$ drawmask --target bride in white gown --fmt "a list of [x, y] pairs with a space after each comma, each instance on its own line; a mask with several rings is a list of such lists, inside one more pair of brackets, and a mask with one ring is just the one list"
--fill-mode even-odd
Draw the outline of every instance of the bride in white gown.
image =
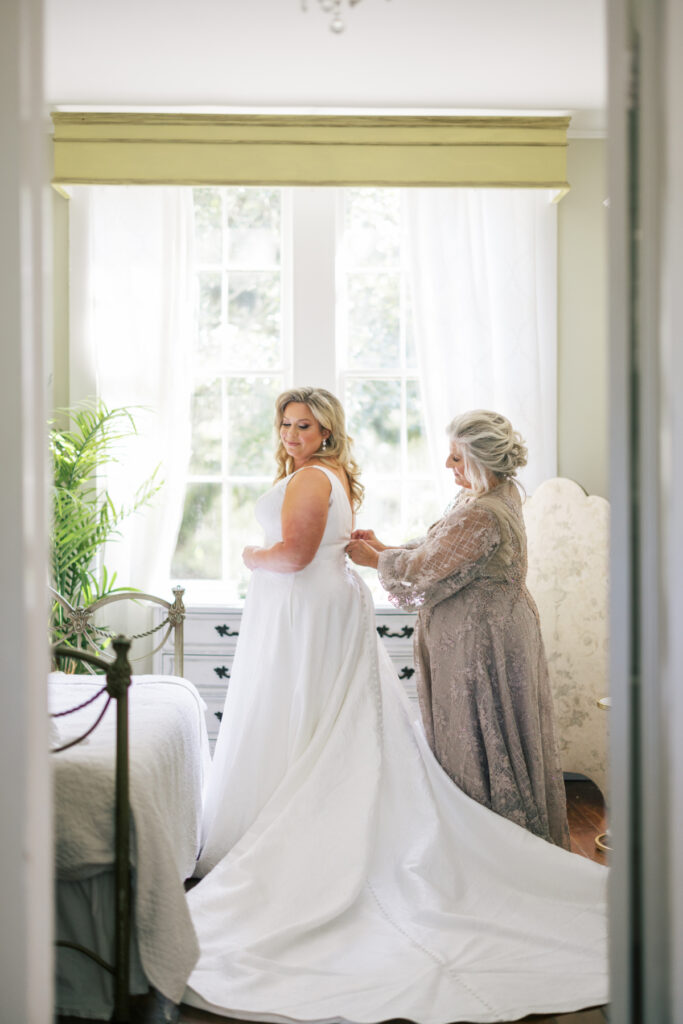
[[379, 1022], [398, 1017], [426, 1024], [515, 1020], [527, 1014], [569, 1011], [607, 1001], [606, 869], [535, 836], [470, 799], [451, 782], [434, 757], [375, 630], [372, 596], [344, 558], [359, 490], [338, 400], [320, 389], [303, 389], [280, 396], [277, 412], [281, 441], [279, 464], [288, 472], [257, 502], [256, 514], [265, 532], [265, 547], [244, 549], [245, 562], [253, 571], [206, 798], [204, 843], [197, 873], [205, 877], [187, 896], [202, 952], [185, 994], [185, 1002], [226, 1016], [270, 1020]]

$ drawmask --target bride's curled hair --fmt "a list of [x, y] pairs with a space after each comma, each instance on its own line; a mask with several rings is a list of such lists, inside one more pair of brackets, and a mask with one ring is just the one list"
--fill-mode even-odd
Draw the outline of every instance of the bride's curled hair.
[[294, 471], [294, 462], [287, 452], [280, 438], [280, 430], [286, 407], [293, 402], [307, 405], [319, 425], [330, 432], [326, 440], [326, 446], [315, 453], [316, 458], [342, 468], [347, 474], [354, 510], [358, 510], [361, 504], [364, 491], [359, 479], [359, 469], [352, 453], [352, 438], [346, 433], [344, 409], [338, 399], [330, 392], [322, 388], [308, 387], [288, 389], [277, 397], [275, 412], [275, 428], [279, 439], [275, 455], [277, 467], [276, 482]]
[[528, 452], [523, 439], [505, 416], [491, 411], [479, 409], [467, 412], [455, 417], [445, 430], [449, 439], [457, 443], [462, 453], [465, 472], [475, 493], [483, 494], [490, 489], [490, 473], [499, 480], [511, 479], [516, 475], [517, 469], [526, 465]]

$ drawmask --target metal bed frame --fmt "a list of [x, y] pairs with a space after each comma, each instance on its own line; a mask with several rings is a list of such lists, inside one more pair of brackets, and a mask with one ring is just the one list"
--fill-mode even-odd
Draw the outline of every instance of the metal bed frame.
[[186, 612], [183, 602], [184, 588], [176, 585], [173, 589], [174, 601], [170, 602], [160, 597], [133, 590], [123, 590], [105, 596], [84, 607], [75, 608], [52, 587], [48, 588], [51, 598], [62, 608], [63, 622], [51, 627], [55, 642], [70, 646], [70, 653], [57, 656], [74, 657], [73, 651], [81, 649], [89, 650], [97, 656], [102, 656], [102, 649], [97, 642], [106, 639], [113, 640], [114, 634], [91, 621], [98, 610], [108, 605], [125, 600], [154, 604], [166, 609], [166, 617], [149, 630], [130, 636], [130, 640], [139, 640], [155, 634], [167, 626], [166, 631], [156, 647], [140, 657], [150, 657], [161, 649], [172, 632], [174, 637], [174, 675], [183, 676], [183, 626]]
[[[184, 589], [175, 586], [173, 603], [158, 597], [132, 591], [124, 591], [105, 597], [84, 608], [74, 608], [50, 587], [52, 597], [63, 609], [65, 621], [59, 626], [60, 638], [51, 648], [53, 660], [64, 657], [81, 662], [95, 675], [97, 670], [105, 674], [106, 683], [96, 694], [84, 703], [52, 716], [61, 717], [72, 713], [92, 703], [106, 692], [105, 705], [94, 722], [80, 737], [50, 751], [56, 754], [81, 742], [92, 733], [103, 718], [112, 699], [116, 701], [115, 815], [114, 844], [115, 906], [114, 964], [109, 964], [93, 951], [77, 943], [58, 940], [57, 946], [73, 949], [88, 957], [114, 976], [114, 1012], [112, 1020], [120, 1024], [130, 1023], [130, 968], [131, 900], [129, 770], [128, 689], [131, 683], [131, 667], [128, 655], [132, 640], [153, 634], [168, 624], [168, 630], [152, 654], [161, 648], [172, 631], [174, 635], [174, 674], [183, 675], [183, 625], [185, 610], [182, 600]], [[152, 629], [135, 637], [112, 636], [108, 631], [94, 625], [90, 620], [98, 609], [113, 602], [129, 599], [161, 605], [168, 612], [164, 620]], [[115, 655], [114, 659], [105, 658], [94, 640], [110, 639]], [[74, 638], [79, 646], [65, 642]]]

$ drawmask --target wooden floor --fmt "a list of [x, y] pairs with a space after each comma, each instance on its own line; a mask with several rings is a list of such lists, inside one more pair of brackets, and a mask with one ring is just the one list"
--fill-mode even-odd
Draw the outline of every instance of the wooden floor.
[[600, 792], [594, 784], [586, 780], [578, 780], [565, 782], [568, 816], [572, 851], [602, 864], [606, 864], [606, 855], [595, 847], [595, 836], [604, 833], [606, 826], [603, 800]]
[[[584, 780], [566, 781], [567, 804], [572, 850], [599, 863], [606, 863], [605, 855], [595, 847], [595, 836], [605, 831], [604, 806], [600, 793], [592, 783]], [[210, 1014], [184, 1005], [177, 1009], [161, 999], [155, 1003], [149, 999], [145, 998], [135, 1001], [132, 1014], [133, 1024], [227, 1024], [231, 1019]], [[604, 1024], [608, 1020], [606, 1007], [597, 1007], [572, 1013], [548, 1016], [531, 1016], [523, 1019], [530, 1024]], [[90, 1024], [85, 1020], [59, 1017], [58, 1024]], [[388, 1022], [388, 1024], [404, 1024], [404, 1022]], [[467, 1022], [454, 1022], [454, 1024], [467, 1024]]]

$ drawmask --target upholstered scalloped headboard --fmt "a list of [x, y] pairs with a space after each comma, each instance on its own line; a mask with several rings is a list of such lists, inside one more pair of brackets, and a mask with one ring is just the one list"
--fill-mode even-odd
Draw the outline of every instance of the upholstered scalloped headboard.
[[607, 797], [607, 713], [598, 707], [597, 701], [608, 694], [608, 589], [609, 503], [604, 498], [586, 495], [579, 485], [565, 478], [555, 478], [544, 482], [525, 503], [524, 514], [528, 538], [529, 565], [527, 584], [538, 606], [554, 701], [562, 770], [587, 775]]

